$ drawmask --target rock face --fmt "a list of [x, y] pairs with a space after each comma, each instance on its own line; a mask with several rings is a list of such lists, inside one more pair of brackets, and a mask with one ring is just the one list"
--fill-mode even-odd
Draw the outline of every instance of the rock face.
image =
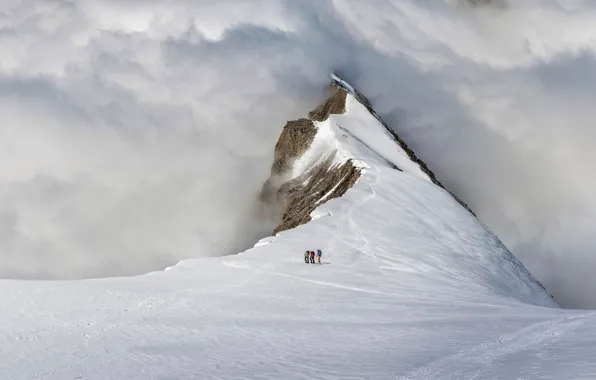
[[337, 152], [330, 153], [316, 164], [300, 175], [292, 178], [292, 165], [297, 158], [301, 157], [311, 145], [317, 132], [313, 121], [325, 121], [332, 114], [341, 114], [345, 112], [346, 92], [334, 83], [331, 87], [331, 96], [314, 110], [309, 113], [309, 119], [300, 119], [287, 122], [275, 147], [274, 160], [271, 169], [270, 177], [263, 186], [261, 193], [261, 201], [273, 206], [281, 217], [281, 222], [273, 231], [274, 235], [281, 231], [294, 228], [311, 220], [310, 214], [315, 208], [331, 199], [342, 196], [356, 181], [360, 176], [360, 169], [354, 166], [351, 159], [341, 164], [333, 163]]
[[[311, 220], [311, 212], [320, 205], [334, 198], [340, 197], [355, 184], [361, 174], [361, 170], [350, 159], [339, 164], [336, 158], [337, 150], [329, 153], [314, 165], [298, 175], [293, 174], [293, 164], [311, 147], [318, 131], [314, 122], [323, 122], [333, 114], [343, 114], [346, 110], [346, 98], [349, 91], [383, 124], [394, 140], [406, 153], [428, 176], [433, 183], [444, 188], [424, 162], [420, 160], [401, 138], [384, 122], [372, 108], [367, 98], [353, 89], [348, 90], [334, 82], [330, 86], [331, 96], [308, 114], [309, 119], [303, 118], [287, 122], [275, 147], [274, 158], [269, 179], [263, 185], [260, 196], [262, 202], [267, 205], [281, 222], [274, 230], [273, 234], [305, 224]], [[460, 204], [473, 214], [472, 210], [452, 193], [452, 195]]]
[[342, 196], [347, 190], [351, 188], [360, 176], [360, 170], [353, 165], [352, 160], [347, 161], [341, 165], [332, 165], [335, 151], [321, 163], [312, 168], [302, 175], [284, 184], [278, 189], [277, 196], [283, 203], [285, 211], [282, 218], [282, 222], [274, 229], [273, 234], [305, 224], [311, 220], [310, 214], [315, 208], [331, 199]]
[[331, 114], [341, 114], [345, 113], [346, 109], [345, 107], [346, 103], [347, 93], [340, 87], [337, 84], [333, 83], [331, 85], [331, 96], [314, 110], [309, 113], [309, 119], [321, 122], [327, 120]]
[[271, 169], [272, 175], [282, 175], [290, 169], [293, 161], [304, 153], [311, 145], [317, 132], [317, 130], [313, 122], [308, 119], [301, 118], [297, 120], [287, 122], [276, 144], [274, 154], [274, 162]]

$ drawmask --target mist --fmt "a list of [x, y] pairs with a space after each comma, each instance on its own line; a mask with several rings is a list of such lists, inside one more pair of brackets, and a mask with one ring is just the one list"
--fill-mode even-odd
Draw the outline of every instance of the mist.
[[0, 278], [73, 278], [130, 275], [160, 269], [186, 258], [225, 255], [244, 250], [272, 231], [275, 222], [262, 216], [257, 195], [270, 170], [273, 147], [285, 121], [303, 116], [322, 99], [332, 71], [339, 73], [369, 97], [376, 109], [430, 166], [445, 185], [463, 199], [565, 307], [596, 308], [595, 282], [589, 274], [596, 263], [596, 241], [591, 237], [596, 215], [594, 168], [596, 66], [594, 56], [596, 6], [587, 1], [537, 0], [515, 1], [382, 0], [366, 2], [354, 0], [150, 1], [71, 1], [13, 0], [0, 4], [0, 242]]

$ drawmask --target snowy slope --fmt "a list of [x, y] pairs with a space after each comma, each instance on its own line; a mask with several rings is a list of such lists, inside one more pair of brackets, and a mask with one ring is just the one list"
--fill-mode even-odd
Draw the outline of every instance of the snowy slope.
[[[391, 140], [381, 124], [353, 97], [348, 95], [345, 113], [316, 124], [318, 133], [310, 149], [294, 164], [295, 176], [313, 164], [324, 153], [338, 149], [338, 161], [353, 158], [364, 174], [346, 195], [323, 204], [313, 214], [314, 221], [257, 243], [255, 248], [234, 256], [183, 261], [167, 270], [136, 277], [73, 281], [0, 281], [0, 379], [412, 379], [596, 379], [596, 312], [562, 310], [492, 233], [442, 189], [437, 186]], [[324, 250], [323, 265], [305, 265], [302, 258], [304, 250], [318, 248]]]

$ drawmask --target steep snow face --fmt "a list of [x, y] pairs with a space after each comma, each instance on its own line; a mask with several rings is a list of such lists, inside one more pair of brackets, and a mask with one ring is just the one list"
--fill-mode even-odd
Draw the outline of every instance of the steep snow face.
[[[362, 176], [345, 195], [322, 204], [313, 213], [313, 221], [258, 242], [254, 248], [235, 256], [187, 260], [166, 270], [137, 277], [57, 282], [0, 280], [2, 302], [0, 306], [0, 379], [241, 379], [434, 379], [587, 379], [596, 376], [596, 312], [562, 310], [491, 232], [447, 193], [403, 159], [403, 153], [388, 144], [381, 125], [349, 96], [345, 113], [318, 124], [313, 145], [293, 167], [307, 167], [318, 150], [337, 149], [341, 159], [352, 159], [362, 167]], [[304, 264], [304, 250], [322, 248], [323, 264]]]
[[[348, 90], [344, 114], [332, 114], [324, 121], [314, 123], [318, 131], [311, 146], [293, 165], [292, 177], [297, 177], [316, 164], [329, 153], [336, 151], [335, 159], [338, 165], [350, 159], [363, 168], [365, 187], [369, 188], [364, 197], [367, 210], [365, 218], [384, 220], [388, 217], [395, 220], [379, 227], [376, 232], [360, 233], [359, 244], [349, 244], [338, 249], [379, 249], [388, 255], [384, 258], [390, 269], [396, 258], [401, 260], [409, 256], [411, 265], [426, 267], [432, 277], [441, 278], [441, 282], [451, 276], [457, 279], [475, 278], [473, 290], [484, 289], [494, 293], [517, 298], [525, 302], [551, 306], [557, 305], [543, 288], [505, 246], [472, 215], [464, 209], [444, 190], [436, 186], [418, 164], [410, 160], [406, 152], [395, 142], [383, 124], [361, 103], [355, 98], [356, 89], [337, 77], [333, 77]], [[385, 203], [394, 203], [402, 207], [387, 215]], [[375, 202], [379, 192], [376, 188], [379, 182], [383, 183], [380, 203]], [[404, 215], [413, 213], [414, 220], [404, 225]], [[343, 221], [353, 226], [360, 224], [349, 216]], [[332, 211], [318, 209], [316, 215], [333, 215]], [[443, 267], [442, 263], [458, 263], [456, 268]], [[449, 209], [446, 204], [458, 212], [440, 212]], [[463, 239], [460, 230], [467, 231]], [[391, 239], [386, 238], [387, 233], [393, 235]], [[348, 214], [353, 215], [356, 210], [350, 210]], [[340, 233], [343, 227], [341, 221], [339, 225]], [[393, 224], [394, 228], [387, 228]]]

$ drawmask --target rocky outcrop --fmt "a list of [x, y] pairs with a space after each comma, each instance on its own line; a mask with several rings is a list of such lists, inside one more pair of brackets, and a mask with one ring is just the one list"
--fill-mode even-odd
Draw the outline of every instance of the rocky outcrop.
[[347, 190], [351, 188], [360, 176], [360, 169], [356, 168], [351, 159], [340, 165], [331, 165], [336, 151], [321, 162], [301, 176], [285, 183], [279, 189], [277, 195], [284, 205], [284, 211], [281, 222], [272, 233], [276, 234], [281, 231], [294, 228], [311, 220], [310, 214], [320, 205], [334, 198], [342, 196]]
[[314, 110], [309, 113], [309, 119], [321, 122], [327, 120], [331, 114], [341, 114], [345, 113], [346, 109], [346, 101], [347, 93], [339, 86], [335, 83], [331, 83], [331, 96]]
[[274, 162], [271, 170], [273, 175], [282, 175], [290, 169], [293, 161], [304, 153], [311, 145], [317, 132], [317, 130], [312, 120], [302, 118], [297, 120], [287, 122], [282, 131], [274, 150]]
[[[309, 119], [303, 118], [287, 122], [275, 147], [274, 158], [270, 177], [263, 186], [260, 196], [263, 203], [269, 205], [269, 208], [280, 222], [274, 230], [273, 234], [299, 226], [312, 220], [310, 214], [320, 205], [330, 200], [344, 195], [355, 183], [361, 175], [361, 170], [350, 160], [338, 164], [335, 151], [319, 159], [315, 165], [298, 176], [293, 175], [292, 170], [295, 160], [299, 158], [309, 149], [318, 131], [313, 121], [321, 122], [327, 120], [331, 114], [343, 114], [346, 110], [346, 98], [349, 90], [385, 128], [413, 162], [417, 163], [435, 185], [444, 188], [430, 169], [380, 117], [373, 109], [368, 99], [352, 88], [344, 89], [339, 81], [331, 84], [331, 96], [308, 114]], [[452, 193], [452, 195], [460, 204], [473, 214], [472, 210]]]
[[317, 164], [297, 177], [292, 178], [292, 164], [311, 146], [317, 131], [313, 121], [326, 121], [331, 114], [344, 114], [347, 93], [334, 82], [331, 86], [331, 96], [309, 113], [309, 119], [300, 119], [287, 122], [275, 147], [274, 160], [271, 169], [270, 177], [263, 186], [261, 193], [261, 200], [277, 211], [281, 221], [278, 226], [274, 229], [273, 234], [305, 224], [311, 220], [310, 214], [315, 208], [331, 199], [342, 196], [348, 189], [352, 187], [361, 174], [359, 170], [350, 159], [342, 164], [334, 163], [336, 151], [320, 159]]

